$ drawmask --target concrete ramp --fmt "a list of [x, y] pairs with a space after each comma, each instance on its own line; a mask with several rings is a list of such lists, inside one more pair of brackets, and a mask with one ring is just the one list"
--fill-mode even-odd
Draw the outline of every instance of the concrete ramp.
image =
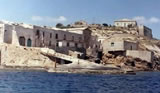
[[60, 53], [58, 53], [51, 49], [46, 48], [42, 48], [40, 49], [42, 53], [49, 55], [51, 55], [57, 58], [59, 58], [65, 60], [70, 61], [74, 63], [75, 62], [89, 62], [91, 61], [87, 61], [82, 59], [77, 58], [67, 55]]

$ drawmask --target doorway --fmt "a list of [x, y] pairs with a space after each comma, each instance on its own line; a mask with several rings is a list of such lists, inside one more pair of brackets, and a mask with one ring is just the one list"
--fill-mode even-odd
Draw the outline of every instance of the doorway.
[[25, 46], [25, 37], [21, 36], [20, 38], [19, 36], [19, 43], [21, 46]]
[[29, 38], [27, 41], [27, 46], [30, 47], [32, 46], [32, 40]]

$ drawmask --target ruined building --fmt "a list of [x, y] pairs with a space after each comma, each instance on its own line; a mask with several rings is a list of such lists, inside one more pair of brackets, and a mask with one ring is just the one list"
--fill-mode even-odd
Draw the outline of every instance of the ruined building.
[[115, 21], [114, 24], [116, 27], [120, 27], [131, 28], [136, 28], [138, 33], [138, 35], [145, 36], [151, 38], [152, 38], [152, 30], [149, 28], [143, 25], [138, 25], [136, 21], [135, 20], [125, 19], [120, 19], [122, 20]]
[[23, 46], [32, 47], [47, 47], [55, 50], [62, 53], [67, 54], [69, 53], [69, 50], [83, 52], [81, 53], [85, 53], [85, 49], [89, 47], [90, 33], [91, 33], [88, 29], [84, 29], [80, 31], [83, 33], [75, 33], [68, 31], [58, 30], [48, 27], [35, 26], [31, 25], [21, 24], [17, 24], [1, 23], [0, 26], [0, 42], [3, 43], [13, 44], [19, 46], [19, 45]]

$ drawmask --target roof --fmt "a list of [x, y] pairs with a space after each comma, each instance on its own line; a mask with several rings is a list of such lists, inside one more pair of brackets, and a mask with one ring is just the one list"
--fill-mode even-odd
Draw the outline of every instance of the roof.
[[115, 21], [116, 22], [136, 22], [136, 20], [128, 19], [122, 19]]

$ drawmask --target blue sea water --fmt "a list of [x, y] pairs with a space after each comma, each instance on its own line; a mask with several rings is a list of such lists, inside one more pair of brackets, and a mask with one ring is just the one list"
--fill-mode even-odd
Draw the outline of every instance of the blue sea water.
[[147, 72], [139, 73], [136, 75], [97, 75], [77, 74], [61, 74], [53, 73], [30, 71], [0, 71], [0, 93], [160, 93], [160, 72]]

